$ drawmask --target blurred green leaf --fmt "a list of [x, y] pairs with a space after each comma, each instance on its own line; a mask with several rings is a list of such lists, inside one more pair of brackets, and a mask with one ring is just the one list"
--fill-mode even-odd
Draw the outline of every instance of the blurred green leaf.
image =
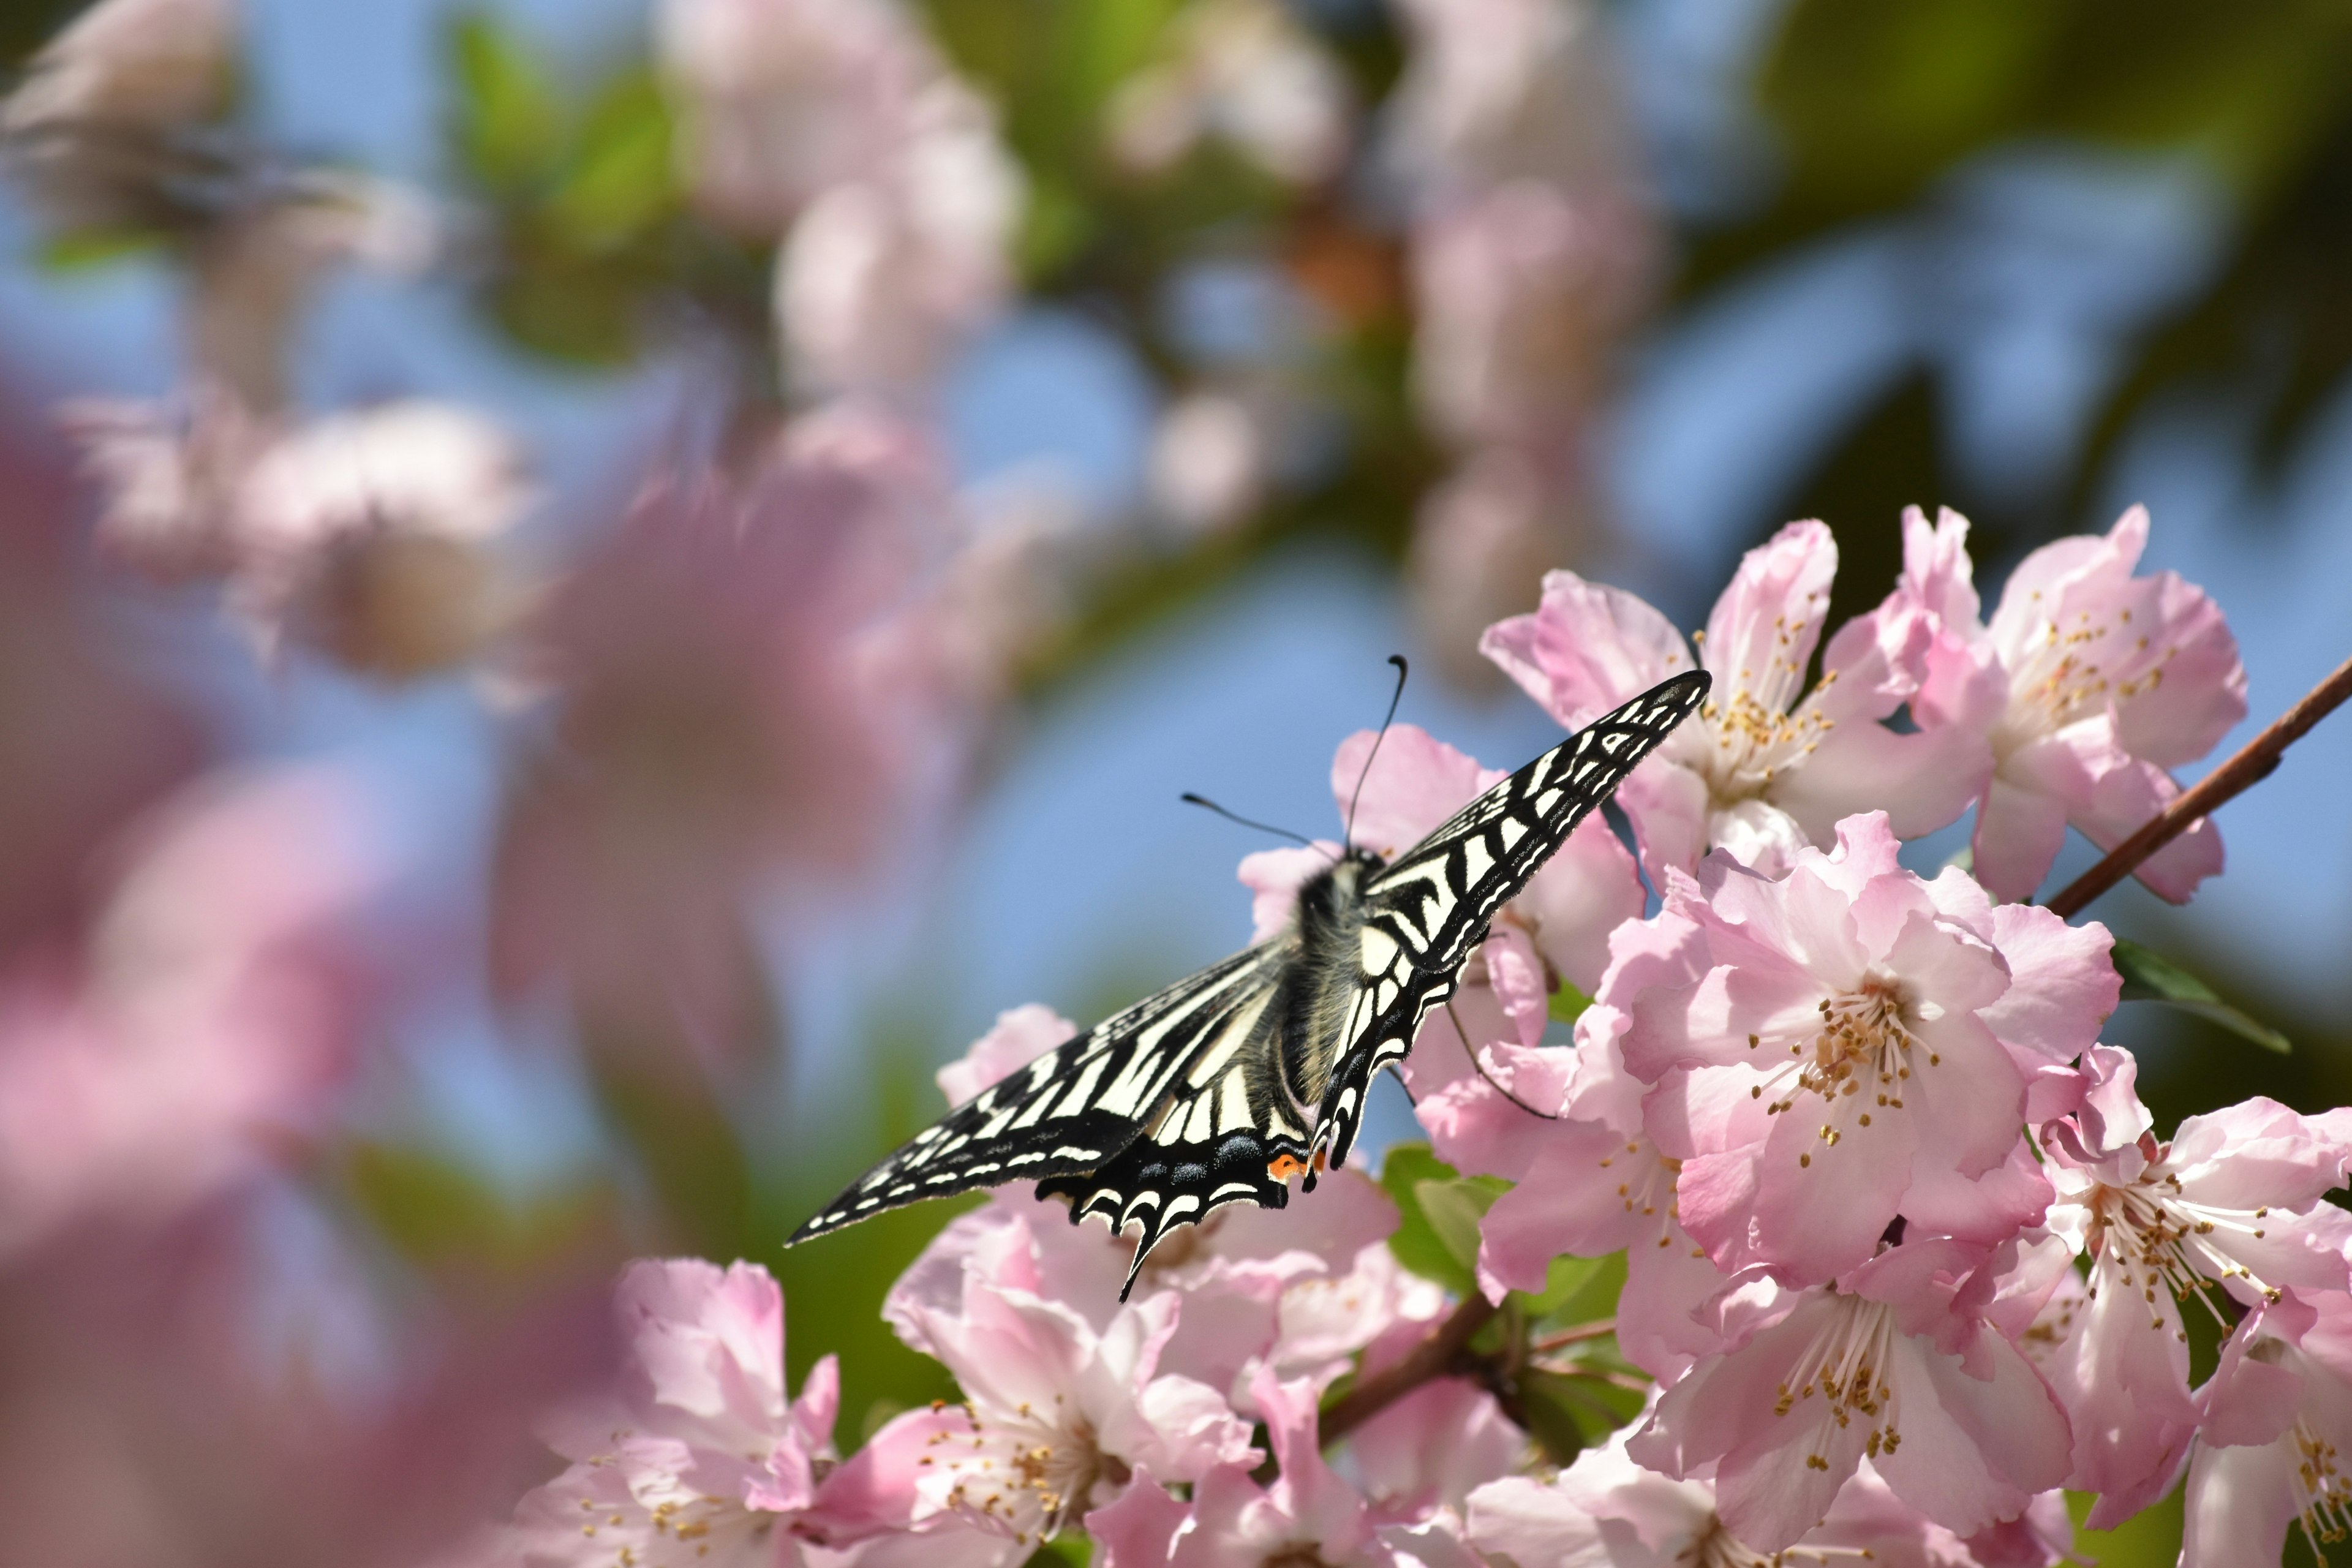
[[86, 228], [63, 232], [44, 237], [36, 254], [38, 267], [55, 275], [68, 275], [90, 271], [133, 258], [157, 254], [163, 247], [162, 237], [147, 230], [132, 228]]
[[562, 179], [547, 201], [549, 219], [582, 248], [607, 249], [642, 232], [677, 206], [677, 187], [672, 153], [674, 126], [670, 109], [649, 68], [627, 71], [605, 85], [589, 108]]
[[451, 31], [451, 44], [457, 92], [454, 132], [466, 171], [488, 191], [512, 193], [539, 182], [550, 174], [562, 147], [565, 119], [558, 93], [547, 74], [509, 26], [491, 13], [480, 12], [459, 18]]
[[2291, 1054], [2292, 1045], [2286, 1037], [2222, 1000], [2209, 985], [2171, 961], [2137, 943], [2117, 937], [2113, 947], [2113, 962], [2123, 981], [2121, 1001], [2157, 1001], [2205, 1018], [2262, 1047], [2282, 1055]]
[[2095, 1500], [2094, 1493], [2067, 1492], [2068, 1509], [2077, 1529], [2072, 1552], [2076, 1561], [2097, 1563], [2098, 1568], [2172, 1568], [2179, 1558], [2183, 1520], [2183, 1494], [2177, 1486], [2168, 1494], [2111, 1531], [2093, 1531], [2082, 1528]]
[[1466, 1272], [1474, 1273], [1479, 1247], [1481, 1222], [1500, 1192], [1474, 1179], [1456, 1178], [1450, 1180], [1426, 1180], [1415, 1184], [1414, 1196], [1433, 1233], [1453, 1261]]
[[516, 1206], [476, 1172], [444, 1154], [418, 1148], [365, 1141], [348, 1149], [340, 1174], [352, 1203], [396, 1251], [418, 1265], [523, 1274], [578, 1245], [611, 1221], [611, 1194], [597, 1186], [573, 1189]]
[[693, 1064], [693, 1050], [685, 1041], [658, 1042], [623, 1037], [612, 1021], [588, 1017], [582, 1022], [592, 1083], [602, 1112], [626, 1142], [661, 1208], [671, 1243], [722, 1262], [747, 1255], [750, 1248], [751, 1181], [741, 1144], [712, 1087]]
[[1548, 1015], [1554, 1021], [1572, 1026], [1591, 1004], [1592, 998], [1562, 978], [1549, 997]]
[[1626, 1279], [1626, 1256], [1621, 1251], [1600, 1258], [1558, 1258], [1549, 1265], [1545, 1291], [1527, 1299], [1529, 1319], [1549, 1329], [1571, 1327], [1613, 1316]]

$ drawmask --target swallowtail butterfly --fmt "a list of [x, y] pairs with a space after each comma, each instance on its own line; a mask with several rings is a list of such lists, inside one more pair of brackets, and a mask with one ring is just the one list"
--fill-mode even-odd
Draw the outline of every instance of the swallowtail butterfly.
[[1038, 1195], [1069, 1197], [1073, 1224], [1099, 1213], [1118, 1231], [1140, 1227], [1122, 1300], [1150, 1248], [1171, 1231], [1232, 1202], [1286, 1207], [1293, 1174], [1311, 1192], [1319, 1170], [1346, 1163], [1373, 1073], [1407, 1055], [1423, 1016], [1451, 995], [1458, 969], [1486, 936], [1492, 917], [1644, 757], [1700, 706], [1711, 679], [1699, 670], [1675, 676], [1607, 714], [1493, 786], [1392, 863], [1353, 845], [1303, 886], [1288, 929], [1120, 1011], [974, 1097], [868, 1172], [791, 1237], [796, 1243], [908, 1203], [1026, 1178], [1038, 1181]]

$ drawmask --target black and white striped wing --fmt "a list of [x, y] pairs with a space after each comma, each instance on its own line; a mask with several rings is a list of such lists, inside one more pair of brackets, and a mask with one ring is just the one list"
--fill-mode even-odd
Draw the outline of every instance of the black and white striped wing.
[[1492, 787], [1370, 879], [1366, 886], [1360, 978], [1310, 1146], [1342, 1165], [1355, 1136], [1370, 1079], [1380, 1068], [1407, 1055], [1423, 1016], [1451, 994], [1461, 964], [1486, 936], [1492, 919], [1590, 813], [1611, 795], [1630, 772], [1701, 705], [1712, 682], [1703, 670], [1674, 677], [1599, 719]]
[[[1267, 1005], [1280, 984], [1288, 949], [1279, 940], [1246, 950], [1144, 999], [1070, 1040], [977, 1095], [868, 1172], [790, 1237], [794, 1244], [906, 1204], [1017, 1180], [1070, 1176], [1097, 1170], [1165, 1120], [1167, 1104], [1190, 1085], [1206, 1058], [1227, 1061], [1242, 1054], [1246, 1041], [1265, 1033]], [[1290, 1143], [1294, 1152], [1304, 1152], [1306, 1129], [1298, 1127]], [[1226, 1079], [1213, 1072], [1208, 1087], [1222, 1094]]]

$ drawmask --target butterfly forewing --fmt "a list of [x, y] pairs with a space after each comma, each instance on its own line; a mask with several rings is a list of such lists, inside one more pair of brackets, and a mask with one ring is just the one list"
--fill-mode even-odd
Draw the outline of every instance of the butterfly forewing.
[[1424, 1016], [1451, 994], [1454, 976], [1499, 910], [1641, 761], [1698, 708], [1710, 684], [1703, 671], [1673, 678], [1601, 718], [1492, 787], [1370, 879], [1365, 889], [1361, 989], [1349, 1016], [1312, 1144], [1335, 1164], [1345, 1163], [1372, 1074], [1407, 1053]]

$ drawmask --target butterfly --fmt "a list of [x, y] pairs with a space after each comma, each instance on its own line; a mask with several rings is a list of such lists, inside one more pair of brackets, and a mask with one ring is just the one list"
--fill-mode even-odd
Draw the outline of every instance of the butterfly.
[[1233, 1202], [1286, 1208], [1294, 1174], [1310, 1193], [1322, 1169], [1345, 1165], [1373, 1074], [1407, 1055], [1423, 1018], [1452, 994], [1461, 964], [1486, 937], [1491, 920], [1597, 805], [1705, 700], [1711, 678], [1696, 670], [1671, 678], [1578, 731], [1482, 794], [1393, 862], [1352, 843], [1302, 886], [1286, 930], [1132, 1005], [983, 1090], [874, 1167], [789, 1238], [794, 1244], [910, 1202], [1018, 1180], [1036, 1180], [1039, 1198], [1067, 1196], [1073, 1224], [1099, 1213], [1117, 1232], [1140, 1227], [1121, 1298], [1124, 1301], [1150, 1250], [1172, 1231]]

